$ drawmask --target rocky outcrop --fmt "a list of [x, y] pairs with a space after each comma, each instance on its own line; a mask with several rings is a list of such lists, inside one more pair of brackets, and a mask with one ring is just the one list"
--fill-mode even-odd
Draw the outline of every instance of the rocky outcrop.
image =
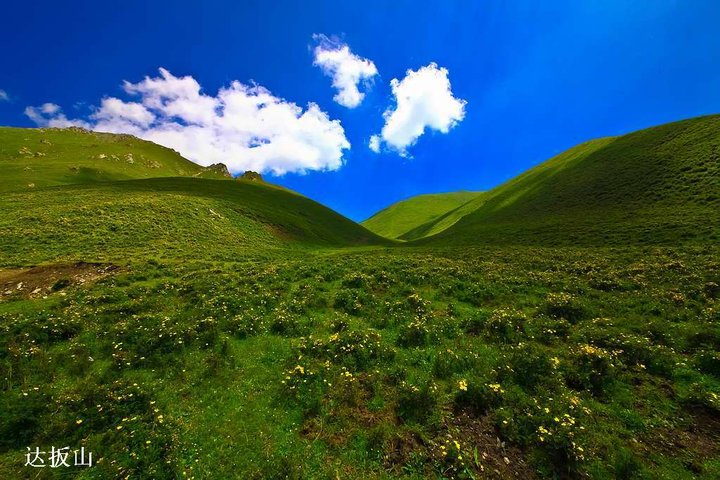
[[260, 182], [264, 181], [262, 177], [259, 173], [252, 171], [245, 171], [242, 175], [237, 178], [243, 180], [256, 181], [260, 181]]
[[209, 171], [216, 173], [228, 178], [231, 178], [232, 176], [229, 171], [226, 165], [222, 163], [216, 163], [206, 167], [206, 170]]

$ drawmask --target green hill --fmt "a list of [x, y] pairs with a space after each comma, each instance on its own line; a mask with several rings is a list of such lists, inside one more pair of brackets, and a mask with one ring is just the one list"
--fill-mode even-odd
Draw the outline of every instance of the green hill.
[[35, 129], [0, 127], [0, 168], [3, 172], [0, 184], [0, 192], [32, 189], [50, 186], [143, 178], [189, 176], [221, 179], [230, 177], [224, 166], [203, 167], [184, 158], [174, 150], [128, 135], [93, 132], [79, 128], [58, 129], [50, 128]]
[[[523, 478], [530, 479], [720, 478], [720, 326], [718, 262], [718, 117], [709, 117], [580, 145], [507, 183], [455, 206], [420, 197], [385, 218], [413, 217], [403, 238], [449, 229], [416, 242], [386, 240], [319, 204], [249, 173], [236, 181], [196, 178], [207, 174], [225, 178], [223, 168], [201, 169], [169, 151], [133, 138], [54, 130], [52, 147], [75, 142], [67, 151], [3, 159], [3, 164], [36, 161], [32, 188], [23, 170], [0, 176], [0, 432], [0, 479], [31, 478], [192, 478], [215, 479], [248, 478]], [[34, 469], [24, 463], [30, 445], [45, 452], [60, 445], [93, 453], [96, 464], [87, 468], [50, 468]], [[117, 143], [120, 151], [130, 143], [168, 156], [158, 166], [96, 158]], [[11, 153], [37, 132], [0, 130], [0, 146]], [[94, 175], [68, 174], [79, 157]], [[668, 242], [649, 248], [640, 242]]]
[[445, 219], [446, 224], [454, 217], [455, 221], [459, 218], [448, 215], [469, 201], [478, 197], [482, 192], [459, 191], [447, 193], [418, 195], [396, 203], [365, 220], [361, 223], [370, 230], [384, 237], [396, 239], [411, 240], [419, 237], [410, 233], [425, 225]]
[[[718, 240], [720, 227], [720, 116], [714, 115], [667, 124], [617, 137], [599, 139], [581, 144], [547, 161], [462, 206], [466, 214], [449, 228], [420, 242], [441, 245], [455, 244], [512, 243], [547, 245], [587, 245], [632, 243], [645, 244], [669, 244], [698, 240]], [[439, 229], [431, 224], [424, 227], [430, 236]]]
[[5, 172], [0, 181], [0, 265], [28, 265], [53, 261], [119, 261], [143, 257], [229, 259], [264, 249], [316, 246], [345, 246], [387, 242], [349, 219], [299, 194], [263, 181], [258, 177], [227, 181], [225, 166], [200, 167], [171, 150], [130, 136], [89, 132], [78, 129], [25, 129], [1, 128], [0, 133], [0, 166]]

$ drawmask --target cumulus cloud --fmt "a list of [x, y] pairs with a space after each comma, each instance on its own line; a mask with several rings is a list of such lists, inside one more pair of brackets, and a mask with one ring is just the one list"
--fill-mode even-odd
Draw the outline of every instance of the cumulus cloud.
[[319, 42], [314, 51], [314, 65], [319, 66], [326, 75], [332, 78], [332, 85], [337, 91], [334, 100], [339, 104], [349, 108], [356, 108], [364, 99], [365, 93], [360, 91], [359, 86], [362, 82], [364, 88], [368, 86], [372, 78], [378, 74], [377, 68], [372, 61], [358, 56], [352, 53], [348, 45], [334, 41], [323, 35], [315, 35], [314, 39]]
[[8, 95], [4, 90], [0, 89], [0, 101], [9, 101], [9, 97]]
[[381, 144], [381, 139], [379, 135], [372, 135], [369, 140], [368, 145], [368, 146], [372, 152], [378, 153], [380, 152]]
[[90, 128], [90, 123], [80, 120], [71, 120], [66, 117], [59, 105], [52, 103], [46, 103], [37, 107], [27, 106], [23, 112], [34, 122], [38, 125], [43, 127], [64, 128], [75, 126], [86, 128]]
[[235, 81], [219, 90], [215, 96], [204, 94], [200, 85], [192, 76], [177, 77], [161, 67], [159, 77], [148, 77], [137, 83], [124, 82], [123, 88], [128, 95], [137, 97], [137, 101], [126, 101], [113, 97], [105, 97], [87, 120], [70, 120], [62, 112], [59, 106], [49, 103], [36, 107], [27, 107], [25, 114], [40, 126], [60, 127], [77, 126], [113, 133], [128, 133], [174, 149], [190, 160], [205, 166], [220, 162], [225, 163], [231, 172], [238, 173], [248, 170], [274, 173], [280, 175], [290, 172], [305, 172], [311, 170], [335, 170], [343, 166], [343, 152], [351, 147], [339, 120], [332, 120], [315, 103], [310, 103], [305, 109], [274, 95], [262, 86], [245, 84]]
[[407, 151], [427, 129], [446, 133], [464, 118], [466, 101], [454, 97], [446, 68], [439, 68], [434, 62], [415, 71], [408, 69], [403, 80], [393, 79], [390, 84], [395, 101], [395, 106], [386, 110], [384, 114], [385, 123], [379, 135], [371, 137], [369, 145], [373, 151], [378, 152], [382, 143], [404, 155]]

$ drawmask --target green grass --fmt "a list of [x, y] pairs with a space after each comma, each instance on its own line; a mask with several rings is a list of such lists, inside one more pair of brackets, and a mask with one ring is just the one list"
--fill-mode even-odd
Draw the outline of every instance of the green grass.
[[[336, 476], [358, 478], [481, 477], [483, 469], [532, 478], [586, 474], [594, 478], [618, 478], [618, 471], [636, 471], [634, 478], [714, 478], [719, 458], [717, 428], [720, 387], [717, 364], [703, 360], [720, 349], [717, 301], [710, 282], [717, 281], [718, 248], [555, 249], [526, 247], [491, 247], [441, 250], [399, 249], [314, 253], [293, 259], [280, 252], [259, 262], [144, 262], [137, 258], [122, 271], [85, 286], [76, 282], [32, 301], [17, 293], [0, 303], [0, 406], [0, 473], [5, 479], [25, 476], [22, 461], [26, 445], [84, 445], [104, 459], [96, 468], [62, 476], [48, 469], [41, 478], [177, 477], [214, 478], [324, 478]], [[684, 441], [683, 450], [662, 446]], [[508, 445], [499, 448], [496, 436]]]
[[421, 218], [428, 209], [426, 202], [407, 201], [388, 207], [364, 224], [382, 235], [436, 245], [513, 244], [555, 245], [662, 244], [720, 241], [720, 116], [715, 115], [676, 122], [617, 137], [597, 139], [576, 146], [454, 209], [427, 221], [418, 221], [410, 231], [391, 214], [396, 211], [410, 219]]
[[0, 199], [0, 265], [32, 265], [52, 261], [120, 261], [131, 258], [197, 258], [230, 260], [242, 255], [259, 254], [271, 249], [383, 244], [388, 242], [333, 211], [307, 198], [265, 183], [185, 178], [157, 178], [65, 186], [6, 193]]
[[715, 115], [672, 123], [613, 138], [606, 138], [585, 143], [569, 150], [489, 192], [475, 201], [474, 210], [431, 240], [434, 244], [513, 243], [527, 243], [551, 245], [585, 244], [592, 245], [633, 243], [664, 244], [699, 241], [719, 241], [720, 216], [720, 116]]
[[[371, 478], [640, 478], [716, 479], [720, 471], [720, 260], [716, 221], [718, 117], [705, 117], [616, 138], [588, 142], [487, 193], [421, 218], [410, 201], [411, 228], [400, 237], [443, 231], [417, 242], [393, 242], [296, 193], [262, 182], [194, 178], [167, 168], [165, 178], [142, 178], [156, 171], [93, 160], [99, 140], [115, 146], [133, 142], [160, 153], [169, 151], [132, 139], [67, 131], [0, 130], [0, 149], [14, 152], [18, 138], [56, 134], [52, 147], [75, 141], [72, 151], [31, 158], [44, 163], [32, 188], [17, 174], [0, 177], [3, 193], [0, 199], [0, 478], [94, 479], [117, 478]], [[23, 466], [27, 447], [67, 446], [92, 450], [97, 464], [91, 469], [31, 469]], [[81, 156], [98, 172], [92, 178], [67, 176], [67, 166]]]
[[2, 173], [0, 192], [33, 190], [48, 186], [159, 177], [192, 176], [206, 178], [227, 178], [213, 169], [207, 169], [189, 161], [173, 150], [131, 136], [92, 132], [79, 129], [33, 129], [0, 127], [0, 169]]
[[461, 217], [454, 217], [451, 213], [468, 202], [480, 196], [483, 192], [472, 192], [463, 191], [447, 193], [419, 195], [394, 204], [362, 222], [365, 227], [381, 236], [394, 239], [411, 240], [417, 238], [412, 232], [422, 228], [427, 224], [442, 225], [443, 229], [452, 224], [452, 217], [455, 221]]

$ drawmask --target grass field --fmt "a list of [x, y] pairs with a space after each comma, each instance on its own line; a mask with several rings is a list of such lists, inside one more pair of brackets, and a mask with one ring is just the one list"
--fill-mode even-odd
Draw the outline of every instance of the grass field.
[[146, 178], [189, 176], [205, 178], [228, 179], [221, 173], [212, 169], [202, 167], [184, 158], [172, 150], [131, 136], [92, 132], [81, 129], [29, 129], [0, 127], [0, 166], [3, 175], [0, 184], [0, 192], [30, 190], [48, 186]]
[[[46, 155], [32, 158], [35, 187], [28, 187], [23, 168], [0, 180], [0, 326], [0, 478], [167, 478], [472, 478], [715, 479], [720, 477], [720, 251], [717, 240], [719, 117], [707, 117], [584, 144], [481, 196], [417, 216], [392, 234], [459, 220], [439, 234], [408, 243], [387, 239], [298, 194], [260, 182], [198, 178], [168, 151], [143, 142], [75, 131], [0, 129], [0, 152], [17, 152], [34, 134], [51, 140]], [[24, 466], [27, 447], [67, 446], [94, 452], [93, 468], [33, 469]], [[144, 159], [164, 167], [122, 171], [99, 169], [98, 151], [128, 148], [127, 141], [145, 147]], [[66, 176], [79, 157], [99, 171], [73, 184]], [[66, 142], [77, 142], [68, 155], [52, 149]], [[8, 154], [0, 162], [25, 162]]]
[[[720, 222], [720, 116], [715, 115], [676, 122], [618, 137], [604, 138], [583, 143], [531, 169], [525, 173], [471, 200], [445, 215], [422, 224], [398, 238], [417, 239], [435, 245], [508, 244], [577, 245], [598, 246], [616, 244], [674, 244], [697, 241], [701, 243], [719, 241], [717, 226]], [[390, 207], [364, 224], [377, 232], [391, 231], [397, 220], [385, 213], [401, 207], [407, 218], [419, 217], [426, 208], [422, 203], [411, 200]]]
[[[455, 216], [456, 211], [465, 204], [481, 196], [484, 192], [469, 192], [463, 191], [438, 194], [429, 194], [413, 197], [395, 204], [375, 214], [361, 223], [367, 228], [381, 236], [394, 239], [411, 240], [437, 233], [451, 225], [462, 216]], [[423, 235], [418, 235], [414, 232], [423, 230]]]

